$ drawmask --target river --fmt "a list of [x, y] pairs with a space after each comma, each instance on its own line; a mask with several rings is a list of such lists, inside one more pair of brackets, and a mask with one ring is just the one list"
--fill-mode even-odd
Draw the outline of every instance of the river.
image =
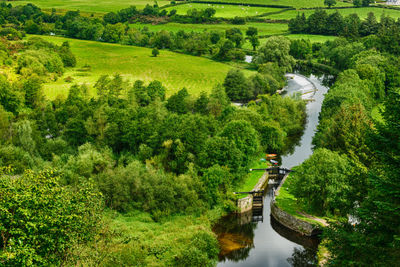
[[[318, 245], [318, 240], [303, 237], [283, 227], [270, 216], [270, 204], [272, 197], [272, 191], [278, 185], [269, 184], [266, 190], [266, 194], [264, 198], [264, 203], [263, 220], [258, 222], [251, 222], [251, 215], [243, 215], [239, 217], [232, 215], [222, 218], [220, 222], [215, 225], [214, 230], [218, 237], [221, 249], [218, 266], [244, 266], [248, 267], [255, 266], [313, 266], [316, 262], [315, 252]], [[285, 89], [287, 95], [300, 93], [303, 99], [309, 100], [307, 107], [307, 120], [303, 134], [294, 148], [280, 158], [281, 166], [285, 168], [291, 168], [300, 164], [312, 154], [312, 138], [316, 130], [318, 123], [318, 117], [324, 97], [329, 89], [321, 83], [323, 81], [312, 75], [308, 77], [296, 74], [287, 74], [288, 83]]]

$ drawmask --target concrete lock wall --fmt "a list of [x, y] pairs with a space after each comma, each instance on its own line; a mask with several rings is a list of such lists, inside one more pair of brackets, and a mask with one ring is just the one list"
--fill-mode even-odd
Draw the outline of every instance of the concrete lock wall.
[[[237, 203], [238, 209], [238, 213], [243, 213], [252, 210], [253, 199], [253, 195], [250, 194], [244, 198], [238, 199]], [[252, 191], [259, 191], [264, 189], [266, 183], [267, 184], [268, 182], [268, 174], [266, 171], [254, 187]]]

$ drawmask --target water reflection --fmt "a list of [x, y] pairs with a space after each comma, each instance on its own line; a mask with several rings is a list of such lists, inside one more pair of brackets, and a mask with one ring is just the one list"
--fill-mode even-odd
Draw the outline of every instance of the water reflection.
[[294, 248], [294, 251], [291, 257], [287, 259], [288, 263], [292, 266], [297, 267], [309, 267], [318, 266], [318, 261], [315, 256], [315, 250], [314, 250], [307, 248], [297, 249], [299, 248]]
[[[270, 202], [273, 196], [273, 191], [278, 185], [270, 183], [265, 191], [264, 222], [255, 222], [251, 212], [240, 214], [233, 214], [223, 218], [215, 225], [213, 230], [217, 235], [220, 246], [219, 262], [218, 266], [303, 266], [299, 264], [305, 263], [312, 264], [316, 261], [315, 257], [319, 239], [306, 237], [282, 226], [270, 215]], [[306, 266], [314, 266], [312, 265], [303, 265]]]

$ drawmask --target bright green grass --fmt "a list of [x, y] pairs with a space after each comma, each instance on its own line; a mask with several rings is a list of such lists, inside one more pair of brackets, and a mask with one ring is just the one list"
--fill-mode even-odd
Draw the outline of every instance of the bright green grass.
[[290, 39], [301, 39], [310, 40], [311, 43], [314, 43], [319, 42], [323, 43], [329, 40], [330, 42], [338, 37], [332, 36], [321, 35], [303, 34], [290, 34], [285, 36], [286, 37]]
[[[323, 43], [329, 40], [333, 40], [338, 37], [332, 36], [319, 35], [305, 34], [285, 34], [284, 36], [288, 38], [293, 40], [296, 39], [301, 39], [310, 40], [311, 44], [312, 43], [320, 42]], [[247, 49], [252, 49], [251, 43], [247, 41], [243, 44], [242, 48]], [[260, 47], [264, 45], [266, 42], [267, 38], [260, 38]]]
[[[14, 5], [23, 5], [28, 3], [32, 3], [43, 9], [50, 9], [54, 8], [64, 10], [78, 10], [88, 12], [106, 12], [117, 11], [121, 9], [126, 8], [133, 5], [140, 9], [144, 8], [146, 4], [154, 5], [154, 0], [29, 0], [27, 1], [16, 1], [11, 3]], [[162, 6], [170, 3], [170, 1], [158, 0], [158, 5]]]
[[234, 27], [241, 29], [243, 33], [250, 27], [257, 27], [259, 35], [273, 35], [286, 33], [288, 30], [288, 24], [268, 23], [248, 23], [244, 25], [219, 24], [188, 24], [170, 23], [167, 24], [160, 24], [156, 25], [146, 24], [132, 24], [129, 26], [140, 29], [144, 27], [148, 27], [150, 31], [156, 31], [165, 30], [169, 31], [176, 32], [180, 30], [189, 31], [201, 32], [205, 30], [225, 31]]
[[[248, 173], [246, 177], [244, 178], [244, 182], [238, 186], [235, 190], [237, 192], [247, 192], [252, 191], [252, 190], [264, 173], [263, 171], [253, 171], [249, 173]], [[250, 168], [267, 168], [271, 165], [267, 162], [260, 161], [261, 158], [264, 158], [265, 154], [266, 153], [260, 153], [260, 155], [250, 164]], [[245, 197], [247, 195], [245, 194], [239, 194], [238, 193], [237, 198]]]
[[[287, 182], [290, 180], [290, 175], [286, 180], [284, 184], [282, 186], [279, 191], [279, 193], [276, 197], [276, 204], [279, 208], [295, 217], [313, 224], [322, 226], [324, 225], [320, 222], [307, 217], [299, 213], [304, 211], [308, 213], [308, 212], [304, 206], [300, 204], [298, 200], [290, 191], [290, 183]], [[326, 218], [326, 217], [323, 219], [332, 219], [330, 218]]]
[[251, 7], [246, 6], [228, 5], [199, 4], [191, 3], [187, 3], [189, 4], [175, 6], [165, 9], [169, 11], [173, 9], [177, 10], [177, 14], [182, 15], [186, 15], [188, 10], [193, 9], [202, 10], [208, 8], [212, 8], [216, 10], [215, 18], [216, 17], [232, 18], [236, 16], [241, 17], [246, 17], [260, 15], [266, 13], [273, 12], [277, 12], [283, 9], [275, 8]]
[[[324, 7], [324, 1], [322, 0], [217, 0], [220, 2], [232, 3], [251, 4], [255, 4], [274, 5], [278, 5], [289, 6], [297, 8], [303, 8], [320, 7]], [[352, 3], [347, 3], [339, 1], [338, 0], [336, 6], [352, 6]], [[208, 0], [211, 1], [216, 1], [214, 0]]]
[[[344, 16], [348, 16], [347, 15], [356, 13], [362, 19], [366, 18], [369, 12], [373, 12], [378, 20], [379, 20], [382, 14], [395, 18], [395, 19], [400, 18], [400, 11], [391, 9], [387, 9], [370, 7], [368, 8], [355, 8], [337, 9], [331, 8], [333, 9], [326, 9], [327, 13], [329, 14], [337, 11]], [[314, 13], [314, 10], [290, 10], [277, 14], [268, 15], [263, 18], [277, 20], [288, 20], [297, 16], [297, 14], [301, 14], [304, 13], [307, 17], [313, 13]]]
[[[105, 75], [121, 74], [123, 77], [132, 81], [139, 79], [146, 81], [160, 80], [167, 89], [167, 96], [171, 95], [184, 87], [186, 87], [191, 94], [198, 95], [203, 91], [210, 92], [213, 87], [217, 84], [222, 83], [227, 73], [232, 67], [226, 64], [216, 62], [206, 58], [198, 57], [161, 50], [158, 57], [151, 57], [151, 49], [139, 47], [79, 40], [59, 37], [42, 36], [42, 38], [55, 43], [60, 44], [64, 41], [69, 41], [72, 52], [77, 56], [77, 68], [73, 69], [68, 69], [64, 75], [55, 82], [47, 83], [44, 87], [45, 94], [49, 99], [53, 99], [59, 95], [64, 96], [67, 94], [71, 84], [64, 81], [64, 78], [70, 76], [74, 79], [73, 83], [81, 84], [86, 83], [90, 89], [101, 75]], [[87, 64], [91, 66], [91, 71], [87, 73], [83, 73], [76, 70]], [[245, 74], [248, 75], [252, 72], [245, 70]], [[94, 91], [90, 90], [91, 95], [95, 95]], [[78, 76], [84, 74], [89, 76]]]

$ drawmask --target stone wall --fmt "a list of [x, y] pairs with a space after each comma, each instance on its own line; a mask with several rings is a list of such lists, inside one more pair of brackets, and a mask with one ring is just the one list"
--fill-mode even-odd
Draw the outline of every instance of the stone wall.
[[301, 220], [286, 212], [282, 210], [276, 205], [275, 201], [271, 201], [271, 214], [279, 223], [288, 228], [292, 230], [307, 236], [314, 236], [320, 233], [321, 231], [322, 230], [318, 226], [306, 221]]
[[[252, 210], [253, 199], [253, 195], [250, 194], [244, 198], [238, 199], [237, 203], [238, 209], [238, 213], [243, 213]], [[267, 184], [268, 182], [268, 174], [269, 173], [265, 172], [254, 187], [252, 191], [259, 191], [264, 189], [266, 183]]]
[[249, 195], [243, 198], [239, 199], [238, 199], [237, 203], [238, 207], [238, 212], [240, 213], [244, 213], [252, 210], [253, 195]]
[[275, 192], [275, 194], [271, 203], [271, 214], [275, 219], [277, 221], [284, 226], [292, 230], [307, 236], [314, 236], [323, 232], [319, 225], [310, 223], [310, 222], [302, 220], [286, 212], [279, 208], [276, 204], [275, 197], [278, 195], [281, 188], [287, 178], [289, 174], [288, 174], [282, 179], [281, 183]]

